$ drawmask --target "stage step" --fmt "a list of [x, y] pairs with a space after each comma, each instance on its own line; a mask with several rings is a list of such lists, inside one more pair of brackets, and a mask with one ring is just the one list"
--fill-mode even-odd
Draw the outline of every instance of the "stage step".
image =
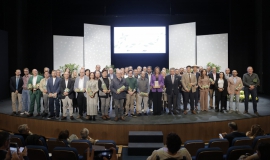
[[163, 143], [163, 135], [162, 131], [129, 131], [129, 143]]
[[150, 156], [154, 150], [160, 149], [160, 148], [164, 147], [164, 144], [162, 143], [129, 143], [128, 146], [128, 155], [131, 156]]

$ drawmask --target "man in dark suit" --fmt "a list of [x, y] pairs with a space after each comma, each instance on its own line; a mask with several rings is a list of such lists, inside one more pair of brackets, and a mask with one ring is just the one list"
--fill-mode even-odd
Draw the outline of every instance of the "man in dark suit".
[[[10, 87], [12, 103], [12, 115], [16, 115], [17, 113], [19, 116], [22, 110], [22, 96], [23, 84], [23, 80], [21, 76], [20, 77], [21, 72], [20, 69], [17, 69], [15, 72], [15, 76], [11, 77], [10, 80]], [[17, 110], [16, 103], [18, 99], [18, 108]]]
[[177, 114], [176, 110], [177, 108], [177, 99], [179, 92], [179, 87], [181, 84], [180, 79], [181, 81], [180, 77], [175, 75], [175, 68], [171, 68], [170, 71], [170, 75], [167, 75], [165, 78], [164, 82], [166, 89], [167, 96], [168, 100], [168, 104], [169, 114], [171, 114], [172, 110], [172, 103], [173, 105], [173, 114]]
[[223, 139], [223, 138], [228, 140], [229, 144], [230, 147], [232, 144], [233, 139], [237, 137], [246, 137], [246, 135], [244, 133], [238, 132], [238, 127], [236, 123], [234, 122], [229, 122], [228, 125], [229, 129], [231, 133], [228, 133], [228, 134], [225, 132], [221, 134], [223, 136], [219, 138]]
[[72, 81], [69, 77], [69, 72], [65, 72], [64, 74], [64, 78], [60, 83], [60, 99], [62, 100], [63, 106], [63, 114], [61, 120], [66, 120], [67, 118], [67, 113], [66, 115], [67, 109], [69, 109], [70, 119], [73, 120], [74, 120], [73, 113], [73, 105], [72, 100], [74, 97], [73, 90], [74, 92], [74, 81]]
[[198, 85], [198, 79], [200, 75], [200, 73], [198, 71], [199, 66], [195, 65], [192, 66], [193, 72], [192, 73], [196, 76], [197, 82], [196, 87], [196, 91], [194, 96], [195, 102], [195, 110], [199, 109], [198, 108], [199, 96], [200, 96], [199, 93], [200, 93]]
[[[153, 100], [153, 96], [150, 88], [148, 96], [148, 106], [149, 110], [153, 111], [152, 106]], [[152, 67], [150, 66], [147, 67], [147, 72], [145, 76], [145, 78], [147, 78], [149, 82], [149, 86], [150, 85], [152, 74]]]
[[[58, 100], [58, 95], [60, 91], [60, 83], [62, 79], [58, 77], [56, 77], [56, 72], [54, 69], [51, 74], [52, 76], [53, 77], [49, 79], [47, 83], [47, 91], [49, 95], [49, 107], [50, 117], [49, 115], [48, 119], [52, 119], [54, 118], [58, 119], [59, 117], [60, 107], [59, 98]], [[56, 113], [55, 115], [54, 109], [54, 105], [55, 104], [56, 109]]]
[[[219, 78], [219, 75], [216, 71], [216, 67], [212, 67], [212, 72], [211, 72], [208, 74], [209, 78], [213, 80], [214, 81], [209, 82], [212, 84], [210, 84], [209, 93], [210, 97], [209, 106], [210, 108], [208, 109], [214, 109], [213, 104], [213, 94], [215, 90], [215, 80]], [[215, 106], [216, 108], [216, 105]]]

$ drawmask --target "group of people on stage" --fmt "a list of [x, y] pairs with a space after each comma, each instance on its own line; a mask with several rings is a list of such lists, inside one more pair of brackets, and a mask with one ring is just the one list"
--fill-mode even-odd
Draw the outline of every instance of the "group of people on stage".
[[[86, 119], [95, 120], [99, 110], [101, 112], [103, 121], [111, 119], [108, 113], [111, 105], [115, 111], [115, 121], [124, 120], [129, 114], [133, 117], [147, 115], [152, 111], [154, 115], [159, 115], [168, 109], [169, 114], [180, 114], [182, 111], [185, 116], [188, 112], [188, 104], [190, 104], [190, 110], [192, 114], [197, 114], [199, 101], [201, 111], [207, 111], [214, 108], [216, 112], [222, 112], [226, 111], [233, 113], [233, 102], [235, 98], [235, 111], [239, 114], [239, 96], [240, 92], [244, 87], [245, 99], [245, 109], [244, 114], [248, 113], [248, 106], [249, 96], [251, 93], [254, 113], [258, 116], [256, 99], [257, 95], [257, 88], [260, 83], [258, 75], [254, 73], [252, 67], [247, 67], [247, 73], [243, 75], [243, 80], [237, 76], [237, 71], [233, 70], [231, 75], [229, 67], [223, 72], [217, 73], [216, 68], [208, 67], [205, 69], [196, 65], [178, 69], [170, 68], [168, 75], [165, 68], [155, 67], [153, 71], [151, 66], [145, 67], [138, 67], [134, 69], [131, 66], [114, 70], [112, 68], [100, 70], [100, 65], [96, 65], [95, 71], [91, 73], [89, 69], [81, 68], [78, 75], [77, 70], [71, 71], [67, 67], [62, 75], [59, 69], [50, 71], [48, 67], [44, 67], [44, 77], [38, 74], [37, 69], [33, 69], [30, 76], [28, 68], [24, 68], [24, 75], [22, 78], [20, 69], [17, 69], [14, 76], [10, 78], [10, 85], [12, 104], [12, 115], [21, 114], [25, 114], [29, 117], [33, 117], [35, 102], [38, 115], [50, 119], [59, 119], [60, 115], [60, 105], [61, 103], [62, 120], [67, 119], [67, 109], [71, 120], [74, 120], [73, 113], [73, 105], [76, 103], [79, 109], [78, 119], [82, 118], [84, 113], [86, 114]], [[227, 108], [227, 94], [230, 97], [229, 110]], [[41, 97], [43, 100], [43, 106], [44, 110], [41, 115]], [[215, 93], [215, 104], [212, 100]], [[181, 103], [183, 100], [183, 109], [181, 109]], [[15, 105], [18, 100], [18, 107]], [[207, 98], [210, 97], [209, 104]], [[136, 103], [136, 109], [134, 109]]]

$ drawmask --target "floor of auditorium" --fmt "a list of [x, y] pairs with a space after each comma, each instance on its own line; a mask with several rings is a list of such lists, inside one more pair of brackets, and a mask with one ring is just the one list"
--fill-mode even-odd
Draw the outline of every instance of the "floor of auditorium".
[[[186, 115], [181, 114], [175, 115], [172, 114], [168, 115], [168, 111], [160, 115], [153, 115], [133, 117], [128, 116], [125, 121], [121, 121], [115, 122], [113, 119], [115, 114], [114, 110], [110, 109], [109, 114], [112, 120], [102, 120], [100, 115], [98, 115], [96, 121], [92, 121], [84, 119], [85, 118], [80, 119], [70, 120], [69, 117], [64, 121], [73, 122], [93, 123], [112, 124], [165, 124], [188, 123], [208, 122], [215, 121], [219, 121], [239, 119], [244, 119], [249, 118], [256, 117], [253, 112], [252, 102], [249, 102], [249, 114], [226, 113], [215, 112], [214, 110], [210, 110], [207, 112], [203, 111], [198, 111], [198, 114], [194, 115], [190, 112]], [[260, 116], [265, 116], [270, 115], [270, 96], [265, 96], [259, 95], [258, 110]], [[11, 105], [11, 100], [4, 100], [0, 102], [0, 113], [9, 114], [12, 112]], [[244, 109], [244, 103], [240, 103], [240, 112], [243, 113]], [[30, 117], [32, 118], [48, 120], [44, 118], [40, 117]], [[59, 119], [49, 120], [50, 121], [62, 121]], [[74, 113], [74, 117], [77, 117], [78, 113]], [[26, 117], [26, 115], [19, 115], [22, 117]], [[36, 115], [36, 111], [35, 109], [34, 115]], [[41, 107], [42, 112], [44, 107]], [[183, 105], [180, 106], [183, 108]], [[198, 109], [200, 110], [200, 106]]]

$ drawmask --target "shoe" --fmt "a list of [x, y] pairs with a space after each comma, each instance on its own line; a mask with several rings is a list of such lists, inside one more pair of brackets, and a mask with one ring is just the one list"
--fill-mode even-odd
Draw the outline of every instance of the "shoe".
[[120, 120], [125, 121], [125, 119], [123, 115], [120, 119]]
[[38, 117], [42, 115], [39, 113], [34, 117]]
[[21, 111], [20, 115], [24, 115], [26, 113], [22, 112]]
[[24, 113], [24, 114], [28, 115], [29, 114], [26, 110]]
[[174, 111], [173, 113], [174, 115], [178, 115], [178, 113]]
[[171, 110], [169, 113], [168, 111], [168, 115], [171, 115], [172, 114]]
[[76, 119], [72, 116], [69, 118], [72, 120]]
[[47, 119], [54, 119], [55, 117], [50, 115]]
[[107, 120], [106, 116], [104, 114], [102, 117], [103, 120]]
[[32, 117], [33, 115], [33, 113], [31, 113], [26, 116], [28, 117]]
[[93, 116], [93, 121], [96, 121], [95, 116]]
[[233, 113], [233, 111], [231, 110], [227, 113]]
[[118, 117], [115, 117], [114, 121], [118, 121]]
[[146, 113], [143, 114], [146, 116], [148, 116], [148, 114]]
[[182, 113], [185, 115], [187, 115], [187, 110], [186, 110]]
[[254, 113], [256, 116], [260, 116], [258, 112], [254, 112]]
[[244, 111], [243, 114], [249, 114], [248, 111]]
[[108, 119], [109, 119], [111, 118], [107, 115], [104, 116]]
[[112, 107], [113, 111], [115, 108], [116, 107]]
[[85, 119], [88, 120], [89, 120], [89, 116], [87, 115]]
[[219, 109], [216, 109], [215, 112], [219, 112]]
[[131, 113], [131, 117], [134, 117], [136, 115], [132, 114]]
[[143, 114], [139, 113], [138, 116], [141, 116]]
[[59, 119], [59, 116], [56, 116], [55, 119]]
[[[21, 115], [21, 111], [19, 111], [18, 110], [17, 115]], [[23, 113], [23, 112], [22, 111], [22, 113]]]
[[127, 118], [128, 114], [128, 113], [126, 113], [125, 115]]
[[11, 115], [12, 116], [16, 116], [16, 112], [12, 112]]
[[153, 109], [150, 109], [151, 112], [153, 112]]
[[237, 110], [236, 109], [235, 113], [240, 114], [241, 114], [241, 112]]
[[92, 116], [89, 116], [89, 120], [92, 120]]
[[224, 110], [220, 110], [221, 113], [224, 113]]
[[47, 117], [48, 115], [48, 113], [42, 113], [41, 117], [42, 116], [43, 117]]
[[61, 120], [66, 120], [68, 118], [66, 117], [62, 117]]
[[215, 108], [210, 106], [209, 109], [210, 110], [214, 109]]
[[195, 111], [198, 111], [198, 109], [199, 108], [195, 107]]
[[79, 115], [78, 114], [77, 119], [81, 119], [81, 116]]
[[191, 113], [193, 114], [197, 114], [195, 110], [194, 109]]

